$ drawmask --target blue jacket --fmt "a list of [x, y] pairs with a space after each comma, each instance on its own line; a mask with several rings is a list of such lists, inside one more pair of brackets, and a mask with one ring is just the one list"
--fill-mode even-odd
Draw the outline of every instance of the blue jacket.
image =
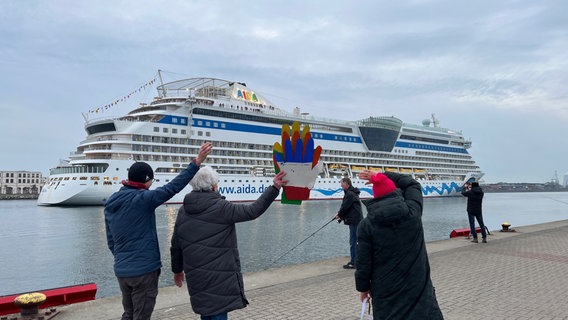
[[132, 187], [124, 186], [117, 192], [111, 195], [105, 205], [105, 221], [108, 246], [114, 256], [114, 272], [117, 277], [137, 277], [157, 270], [162, 267], [156, 226], [155, 209], [170, 199], [187, 185], [200, 168], [192, 161], [191, 164], [175, 178], [164, 186], [151, 190], [139, 189]]

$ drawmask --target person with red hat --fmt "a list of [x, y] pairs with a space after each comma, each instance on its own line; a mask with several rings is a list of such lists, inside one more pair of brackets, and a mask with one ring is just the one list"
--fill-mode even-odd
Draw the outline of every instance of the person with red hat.
[[444, 319], [439, 307], [430, 275], [430, 267], [426, 249], [422, 221], [423, 197], [421, 184], [410, 176], [391, 172], [381, 173], [365, 170], [359, 174], [359, 179], [368, 180], [367, 184], [372, 184], [373, 199], [362, 201], [367, 209], [367, 216], [360, 222], [357, 233], [358, 237], [356, 268], [355, 274], [356, 290], [360, 292], [360, 300], [370, 299], [373, 307], [373, 319], [426, 319], [433, 320]]

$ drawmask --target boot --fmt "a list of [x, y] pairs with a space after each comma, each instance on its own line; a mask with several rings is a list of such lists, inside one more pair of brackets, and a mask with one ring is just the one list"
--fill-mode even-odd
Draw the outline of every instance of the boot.
[[487, 243], [487, 242], [486, 238], [482, 238], [482, 243]]
[[479, 238], [472, 238], [474, 239], [470, 242], [477, 243], [479, 242], [478, 239]]

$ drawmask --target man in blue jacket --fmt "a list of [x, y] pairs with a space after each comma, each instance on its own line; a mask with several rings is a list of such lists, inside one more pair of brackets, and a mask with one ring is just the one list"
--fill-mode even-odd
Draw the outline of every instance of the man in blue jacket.
[[135, 162], [128, 171], [128, 180], [122, 182], [124, 186], [110, 197], [105, 204], [105, 221], [108, 246], [114, 256], [114, 269], [122, 294], [122, 302], [124, 310], [121, 320], [141, 320], [150, 319], [154, 308], [158, 291], [158, 281], [162, 265], [160, 255], [159, 245], [156, 227], [155, 209], [170, 199], [184, 188], [198, 171], [200, 166], [212, 149], [212, 144], [208, 142], [202, 145], [196, 158], [175, 178], [164, 186], [148, 191], [153, 181], [153, 169], [145, 162]]

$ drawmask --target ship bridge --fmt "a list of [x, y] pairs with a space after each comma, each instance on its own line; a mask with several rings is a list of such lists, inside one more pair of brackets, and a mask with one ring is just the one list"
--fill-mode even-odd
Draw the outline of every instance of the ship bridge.
[[363, 140], [365, 144], [370, 151], [374, 151], [391, 152], [399, 136], [403, 123], [401, 120], [395, 117], [370, 117], [368, 118], [356, 121]]

